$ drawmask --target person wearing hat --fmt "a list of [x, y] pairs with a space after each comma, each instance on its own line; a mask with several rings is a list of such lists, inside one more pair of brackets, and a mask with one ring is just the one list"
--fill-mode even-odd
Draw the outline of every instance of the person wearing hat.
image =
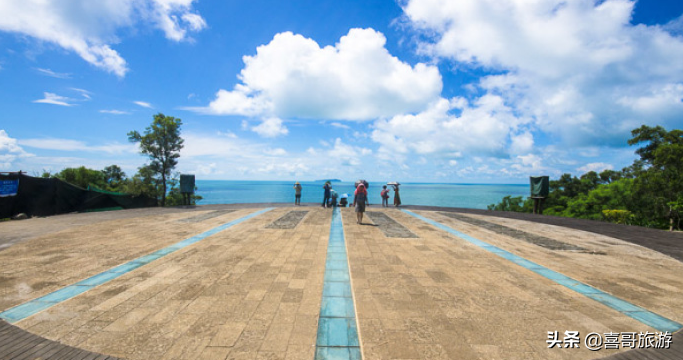
[[299, 182], [295, 182], [294, 188], [295, 190], [295, 205], [300, 205], [301, 199], [301, 195], [302, 187], [300, 183]]
[[397, 207], [401, 205], [400, 195], [399, 194], [399, 183], [394, 183], [396, 184], [392, 184], [392, 185], [394, 189], [394, 206]]

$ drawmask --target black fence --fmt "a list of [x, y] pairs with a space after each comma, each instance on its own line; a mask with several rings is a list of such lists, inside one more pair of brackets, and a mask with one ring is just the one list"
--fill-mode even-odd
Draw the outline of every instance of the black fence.
[[87, 190], [55, 178], [38, 178], [25, 175], [21, 173], [6, 173], [0, 175], [0, 181], [8, 180], [13, 181], [19, 181], [16, 195], [0, 197], [0, 218], [8, 218], [20, 213], [24, 213], [30, 216], [46, 216], [74, 212], [80, 212], [107, 209], [125, 209], [157, 206], [157, 200], [143, 195], [137, 196], [94, 190]]

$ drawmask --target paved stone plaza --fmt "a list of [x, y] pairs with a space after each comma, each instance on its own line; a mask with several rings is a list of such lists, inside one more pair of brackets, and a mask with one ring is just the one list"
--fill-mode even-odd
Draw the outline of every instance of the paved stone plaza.
[[[100, 214], [76, 214], [0, 223], [0, 233], [13, 241], [0, 252], [0, 311], [10, 315], [12, 309], [75, 284], [88, 286], [74, 296], [57, 301], [34, 314], [20, 311], [12, 324], [38, 336], [84, 350], [125, 359], [314, 359], [322, 337], [335, 335], [320, 331], [321, 305], [329, 273], [328, 251], [335, 247], [347, 255], [350, 302], [356, 324], [359, 349], [363, 359], [594, 359], [626, 351], [622, 348], [591, 351], [584, 345], [584, 336], [593, 333], [661, 332], [636, 318], [567, 287], [486, 249], [501, 249], [570, 278], [676, 323], [683, 323], [683, 263], [661, 253], [611, 237], [556, 226], [475, 214], [450, 215], [441, 211], [414, 210], [413, 213], [489, 244], [485, 249], [399, 209], [370, 206], [361, 226], [350, 208], [340, 210], [344, 248], [330, 240], [333, 210], [313, 207], [226, 206], [112, 212], [111, 218]], [[579, 331], [579, 348], [548, 348], [549, 332], [557, 331], [562, 341], [566, 331]], [[87, 279], [102, 273], [112, 275], [101, 281], [88, 283]]]

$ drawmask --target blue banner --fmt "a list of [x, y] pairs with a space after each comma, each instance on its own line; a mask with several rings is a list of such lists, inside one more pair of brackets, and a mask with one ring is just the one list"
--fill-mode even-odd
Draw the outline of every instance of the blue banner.
[[16, 180], [0, 180], [0, 197], [16, 196], [18, 192], [19, 181], [18, 179]]

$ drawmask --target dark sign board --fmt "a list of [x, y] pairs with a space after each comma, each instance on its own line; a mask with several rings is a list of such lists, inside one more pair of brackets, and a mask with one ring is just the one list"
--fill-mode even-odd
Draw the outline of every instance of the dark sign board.
[[195, 187], [195, 175], [188, 174], [180, 175], [180, 187], [181, 193], [194, 193]]
[[530, 177], [530, 183], [531, 197], [547, 197], [549, 194], [549, 176], [539, 176], [537, 177]]

